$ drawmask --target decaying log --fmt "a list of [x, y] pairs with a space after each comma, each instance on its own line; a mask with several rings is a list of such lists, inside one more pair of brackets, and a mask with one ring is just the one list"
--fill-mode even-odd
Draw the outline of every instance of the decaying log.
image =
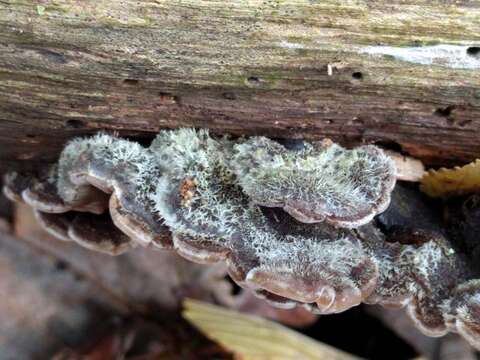
[[102, 129], [115, 130], [124, 135], [147, 137], [162, 128], [184, 126], [207, 127], [217, 133], [264, 134], [272, 137], [313, 139], [327, 136], [348, 145], [363, 142], [373, 142], [395, 146], [429, 164], [460, 163], [480, 156], [478, 137], [480, 123], [480, 3], [469, 1], [313, 1], [301, 0], [279, 1], [172, 1], [156, 0], [134, 1], [32, 1], [8, 0], [0, 2], [0, 169], [20, 165], [30, 160], [52, 160], [68, 138]]

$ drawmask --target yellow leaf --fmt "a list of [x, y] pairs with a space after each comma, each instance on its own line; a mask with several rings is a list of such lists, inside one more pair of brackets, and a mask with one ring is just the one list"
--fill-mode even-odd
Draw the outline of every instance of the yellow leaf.
[[459, 195], [469, 193], [480, 192], [480, 160], [476, 160], [476, 161], [462, 167], [456, 167], [452, 169], [448, 169], [442, 168], [438, 170], [429, 170], [427, 174], [422, 178], [420, 188], [423, 192], [432, 197], [446, 197], [454, 195]]
[[199, 301], [188, 299], [184, 303], [183, 316], [205, 334], [210, 339], [217, 342], [234, 353], [242, 360], [351, 360], [359, 358], [322, 343], [316, 341], [276, 323], [254, 316], [243, 314]]

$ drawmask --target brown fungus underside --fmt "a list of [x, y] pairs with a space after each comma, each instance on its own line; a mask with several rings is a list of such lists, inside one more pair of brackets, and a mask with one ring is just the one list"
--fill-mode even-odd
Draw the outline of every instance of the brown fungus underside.
[[185, 258], [202, 263], [224, 261], [233, 280], [276, 306], [290, 308], [300, 305], [316, 313], [326, 314], [340, 312], [362, 303], [376, 303], [389, 307], [407, 307], [408, 313], [422, 332], [432, 336], [441, 336], [450, 330], [459, 332], [476, 347], [480, 347], [480, 281], [470, 269], [472, 260], [450, 244], [449, 236], [423, 208], [424, 200], [416, 193], [397, 185], [388, 211], [396, 176], [394, 163], [378, 148], [369, 145], [349, 150], [328, 142], [306, 143], [300, 148], [290, 149], [263, 137], [233, 140], [226, 138], [214, 139], [204, 130], [181, 129], [172, 131], [162, 131], [147, 149], [133, 142], [102, 134], [90, 138], [73, 140], [64, 149], [57, 164], [37, 175], [10, 173], [4, 179], [4, 192], [12, 201], [23, 201], [34, 209], [40, 224], [56, 238], [74, 241], [87, 248], [115, 255], [137, 246], [151, 246], [161, 249], [172, 249]]

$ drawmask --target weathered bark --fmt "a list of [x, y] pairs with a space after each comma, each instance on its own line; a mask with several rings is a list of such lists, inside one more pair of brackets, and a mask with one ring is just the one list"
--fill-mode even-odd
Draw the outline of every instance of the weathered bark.
[[[367, 142], [398, 143], [403, 150], [432, 164], [468, 161], [480, 155], [480, 54], [480, 3], [472, 1], [313, 1], [301, 0], [279, 1], [169, 1], [155, 0], [133, 1], [32, 1], [2, 0], [0, 4], [0, 168], [21, 164], [19, 160], [47, 160], [55, 157], [65, 140], [73, 136], [103, 129], [118, 130], [121, 134], [146, 136], [162, 128], [184, 126], [207, 127], [218, 133], [257, 134], [288, 138], [320, 138], [327, 136], [348, 144]], [[457, 56], [430, 46], [439, 44], [456, 44]], [[426, 60], [415, 55], [417, 49], [429, 50]], [[437, 65], [428, 64], [428, 56], [436, 58]]]

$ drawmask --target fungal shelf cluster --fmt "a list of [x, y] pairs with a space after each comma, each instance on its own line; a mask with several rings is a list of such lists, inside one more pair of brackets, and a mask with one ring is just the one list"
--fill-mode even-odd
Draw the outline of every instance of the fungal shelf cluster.
[[39, 223], [50, 233], [61, 240], [74, 241], [87, 248], [115, 255], [139, 246], [173, 250], [183, 257], [199, 263], [225, 262], [230, 276], [236, 283], [281, 308], [305, 307], [315, 313], [326, 314], [341, 312], [361, 303], [378, 304], [388, 307], [405, 307], [419, 329], [430, 336], [441, 336], [450, 331], [458, 332], [476, 347], [480, 348], [480, 276], [471, 264], [473, 260], [454, 245], [436, 217], [426, 210], [424, 200], [420, 194], [396, 182], [395, 163], [376, 146], [365, 146], [348, 150], [328, 141], [304, 143], [299, 147], [287, 146], [263, 137], [232, 139], [227, 137], [213, 138], [204, 130], [181, 129], [162, 131], [148, 148], [134, 142], [103, 134], [71, 141], [64, 149], [57, 163], [37, 174], [8, 173], [4, 180], [4, 192], [11, 200], [25, 202], [34, 209]]

